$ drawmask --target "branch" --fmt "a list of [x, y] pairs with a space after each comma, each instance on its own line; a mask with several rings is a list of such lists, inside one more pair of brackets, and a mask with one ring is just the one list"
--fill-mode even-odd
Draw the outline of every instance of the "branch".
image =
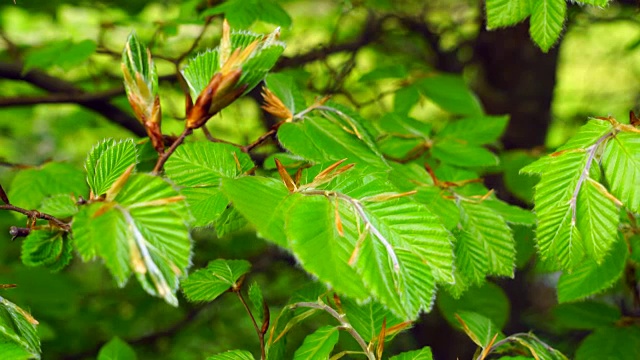
[[69, 224], [51, 215], [34, 210], [29, 210], [12, 205], [5, 204], [7, 205], [0, 205], [0, 210], [4, 210], [17, 212], [26, 215], [30, 220], [41, 219], [46, 220], [54, 224], [61, 229], [68, 232], [72, 229]]
[[193, 129], [189, 128], [185, 128], [183, 132], [173, 143], [169, 149], [160, 156], [152, 172], [155, 175], [159, 174], [162, 170], [164, 165], [168, 159], [175, 151], [179, 145], [183, 143], [185, 138], [193, 132]]
[[348, 332], [358, 343], [364, 352], [370, 360], [375, 360], [375, 355], [369, 350], [367, 345], [365, 341], [362, 337], [352, 326], [345, 318], [344, 314], [340, 314], [335, 310], [329, 306], [323, 303], [307, 302], [299, 302], [294, 304], [290, 305], [290, 309], [294, 309], [298, 307], [303, 307], [317, 309], [322, 310], [326, 312], [340, 322], [341, 328]]
[[[90, 97], [86, 100], [81, 97], [90, 95], [70, 82], [50, 75], [41, 70], [33, 69], [23, 75], [23, 64], [15, 63], [0, 62], [0, 77], [7, 79], [24, 81], [58, 96], [78, 97], [74, 102], [98, 113], [113, 122], [131, 131], [136, 135], [142, 137], [146, 136], [146, 132], [142, 126], [135, 117], [112, 104], [106, 99]], [[0, 102], [0, 106], [25, 105], [34, 103], [28, 101], [24, 104], [14, 104], [5, 100], [5, 105]], [[60, 98], [54, 99], [51, 103], [60, 102]]]

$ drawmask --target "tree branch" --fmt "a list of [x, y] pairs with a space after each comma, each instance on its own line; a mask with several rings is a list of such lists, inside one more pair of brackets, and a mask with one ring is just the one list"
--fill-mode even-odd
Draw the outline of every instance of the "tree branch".
[[[146, 136], [146, 132], [142, 126], [135, 117], [114, 105], [110, 103], [108, 99], [97, 98], [77, 87], [70, 82], [50, 75], [40, 70], [34, 69], [24, 74], [22, 64], [14, 63], [0, 62], [0, 77], [7, 79], [24, 81], [58, 96], [69, 97], [65, 99], [75, 101], [66, 101], [76, 103], [94, 111], [102, 115], [111, 121], [131, 131], [136, 135], [141, 137]], [[24, 104], [15, 104], [8, 102], [5, 98], [4, 105], [0, 101], [0, 106], [27, 105], [35, 104], [26, 100]], [[60, 98], [54, 99], [55, 101], [50, 101], [49, 103], [61, 102]]]

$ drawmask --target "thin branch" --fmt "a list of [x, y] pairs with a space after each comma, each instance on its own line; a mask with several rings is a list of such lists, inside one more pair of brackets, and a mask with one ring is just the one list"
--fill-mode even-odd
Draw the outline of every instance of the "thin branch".
[[54, 224], [61, 229], [68, 232], [72, 229], [69, 224], [51, 215], [34, 210], [29, 210], [12, 205], [6, 204], [4, 205], [0, 205], [0, 210], [4, 210], [17, 212], [26, 215], [30, 219], [39, 219], [46, 220]]
[[264, 334], [261, 330], [259, 325], [257, 323], [253, 314], [241, 293], [239, 289], [235, 292], [246, 311], [249, 315], [255, 330], [259, 338], [261, 353], [261, 359], [264, 360], [266, 359], [265, 344], [264, 338]]
[[323, 303], [307, 302], [298, 302], [289, 306], [293, 309], [300, 307], [310, 308], [322, 310], [326, 312], [340, 322], [341, 328], [348, 332], [358, 343], [366, 355], [368, 359], [375, 360], [375, 355], [369, 350], [366, 342], [362, 337], [345, 318], [344, 314], [340, 314], [335, 310], [329, 306]]
[[[19, 63], [14, 63], [0, 62], [0, 77], [15, 80], [24, 81], [49, 92], [55, 94], [60, 94], [82, 96], [87, 93], [70, 82], [50, 75], [40, 70], [33, 69], [23, 74], [23, 65]], [[136, 135], [141, 137], [146, 136], [146, 132], [144, 128], [135, 117], [114, 105], [110, 103], [107, 99], [90, 99], [77, 103], [102, 115], [111, 121], [131, 131]], [[4, 105], [9, 106], [10, 104]]]
[[119, 87], [104, 91], [92, 93], [57, 93], [40, 96], [20, 96], [0, 98], [0, 107], [20, 106], [42, 104], [76, 103], [81, 105], [88, 102], [97, 101], [107, 101], [116, 96], [124, 94], [124, 87]]
[[183, 132], [173, 143], [169, 149], [160, 156], [152, 172], [152, 174], [158, 175], [162, 170], [164, 165], [169, 158], [177, 148], [180, 145], [184, 142], [185, 138], [193, 132], [193, 129], [189, 128], [185, 128]]

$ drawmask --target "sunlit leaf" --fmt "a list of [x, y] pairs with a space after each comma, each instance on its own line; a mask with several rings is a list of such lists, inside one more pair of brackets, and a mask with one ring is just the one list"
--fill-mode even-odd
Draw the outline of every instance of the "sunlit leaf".
[[40, 359], [41, 348], [36, 326], [38, 323], [29, 313], [3, 297], [0, 297], [0, 354], [15, 356], [19, 359]]
[[323, 359], [328, 358], [337, 342], [339, 338], [339, 332], [337, 327], [333, 326], [323, 326], [310, 335], [306, 337], [302, 345], [296, 351], [294, 355], [294, 360], [319, 359]]
[[548, 52], [557, 41], [563, 28], [567, 7], [566, 0], [539, 0], [531, 2], [530, 34], [533, 40], [544, 52]]
[[137, 163], [137, 153], [135, 143], [131, 140], [118, 141], [109, 139], [103, 141], [94, 147], [90, 152], [85, 162], [85, 168], [87, 172], [87, 181], [91, 190], [95, 196], [99, 196], [107, 192], [112, 185], [125, 171], [131, 165]]

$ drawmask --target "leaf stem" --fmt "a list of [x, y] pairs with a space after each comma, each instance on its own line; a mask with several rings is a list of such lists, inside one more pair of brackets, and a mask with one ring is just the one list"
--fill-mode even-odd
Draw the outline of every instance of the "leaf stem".
[[0, 205], [0, 210], [5, 210], [17, 212], [25, 215], [31, 220], [37, 219], [41, 219], [49, 221], [54, 224], [65, 232], [70, 232], [71, 228], [69, 224], [51, 215], [34, 210], [29, 210], [12, 205], [8, 204], [3, 204], [5, 205]]
[[348, 332], [358, 343], [366, 355], [369, 360], [376, 360], [375, 355], [369, 350], [367, 345], [365, 341], [362, 337], [353, 327], [346, 319], [344, 314], [341, 314], [331, 307], [323, 303], [309, 302], [299, 302], [290, 305], [291, 309], [296, 309], [294, 308], [301, 307], [310, 308], [322, 310], [326, 312], [340, 322], [341, 328]]
[[174, 141], [169, 149], [160, 156], [151, 174], [158, 175], [162, 170], [164, 165], [169, 158], [177, 148], [178, 146], [182, 144], [187, 136], [193, 133], [193, 129], [189, 128], [185, 128], [181, 135]]
[[264, 339], [264, 334], [261, 330], [256, 321], [254, 315], [253, 315], [240, 290], [233, 290], [236, 294], [242, 304], [249, 315], [253, 324], [255, 330], [259, 338], [261, 353], [261, 359], [266, 360], [265, 344]]
[[365, 223], [369, 225], [369, 229], [374, 236], [381, 242], [387, 251], [389, 256], [390, 257], [395, 271], [399, 271], [399, 261], [393, 247], [390, 243], [371, 222], [366, 213], [362, 205], [359, 201], [339, 192], [316, 190], [307, 190], [302, 192], [303, 194], [310, 195], [334, 196], [347, 202], [353, 206], [359, 216]]

